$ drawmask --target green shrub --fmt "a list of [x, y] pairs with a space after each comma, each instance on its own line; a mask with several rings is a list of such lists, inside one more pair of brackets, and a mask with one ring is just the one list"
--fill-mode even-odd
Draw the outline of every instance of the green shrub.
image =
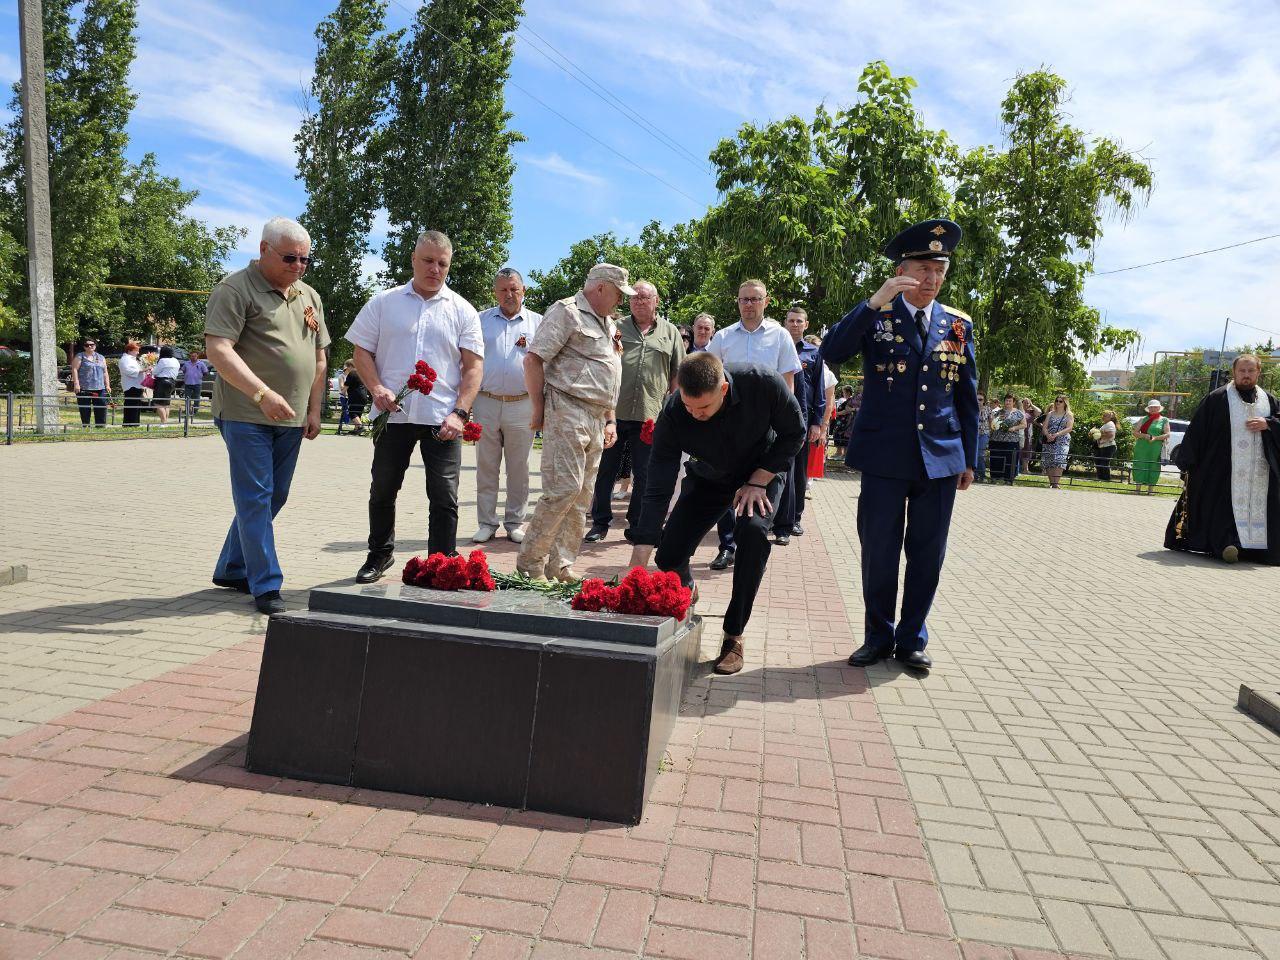
[[0, 393], [30, 393], [32, 380], [32, 364], [29, 358], [20, 357], [17, 353], [7, 350], [0, 350]]

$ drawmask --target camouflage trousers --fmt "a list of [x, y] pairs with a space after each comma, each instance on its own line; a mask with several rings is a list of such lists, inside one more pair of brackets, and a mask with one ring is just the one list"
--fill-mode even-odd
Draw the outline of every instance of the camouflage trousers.
[[601, 406], [580, 401], [568, 394], [548, 387], [546, 393], [541, 464], [542, 491], [518, 554], [517, 569], [538, 577], [548, 566], [554, 572], [572, 564], [576, 559], [584, 532], [585, 516], [590, 507], [594, 484], [603, 448], [603, 435], [607, 411]]

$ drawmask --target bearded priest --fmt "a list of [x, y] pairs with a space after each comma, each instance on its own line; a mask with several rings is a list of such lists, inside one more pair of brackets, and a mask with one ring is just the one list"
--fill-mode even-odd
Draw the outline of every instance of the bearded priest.
[[1170, 549], [1206, 553], [1232, 564], [1241, 558], [1280, 565], [1280, 403], [1258, 385], [1261, 363], [1255, 355], [1243, 354], [1232, 365], [1233, 382], [1210, 393], [1198, 408], [1173, 459], [1184, 474], [1185, 486], [1166, 531], [1165, 546]]

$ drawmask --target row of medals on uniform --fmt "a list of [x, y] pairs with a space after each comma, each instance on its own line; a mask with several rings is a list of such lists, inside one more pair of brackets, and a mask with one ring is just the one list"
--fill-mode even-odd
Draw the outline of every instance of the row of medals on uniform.
[[[959, 381], [959, 365], [967, 363], [967, 357], [961, 352], [955, 349], [953, 342], [943, 340], [933, 354], [933, 358], [939, 365], [939, 377], [945, 382], [945, 390], [950, 393], [953, 383]], [[901, 334], [895, 333], [894, 326], [901, 323], [900, 319], [881, 319], [873, 339], [877, 341], [903, 343], [904, 339]], [[885, 374], [887, 390], [892, 391], [895, 369], [898, 374], [905, 374], [907, 367], [906, 359], [893, 362], [875, 364], [876, 373]]]

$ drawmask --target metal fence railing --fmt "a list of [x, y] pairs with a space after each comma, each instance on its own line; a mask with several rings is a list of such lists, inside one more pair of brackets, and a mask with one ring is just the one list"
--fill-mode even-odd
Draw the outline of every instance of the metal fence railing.
[[[65, 393], [43, 395], [9, 393], [1, 395], [5, 445], [28, 439], [78, 439], [97, 432], [119, 437], [156, 434], [189, 436], [205, 434], [216, 429], [208, 396], [199, 401], [176, 394], [171, 398], [167, 423], [163, 421], [151, 398], [124, 398], [120, 396], [96, 396]], [[40, 430], [40, 407], [44, 415], [44, 430]]]

